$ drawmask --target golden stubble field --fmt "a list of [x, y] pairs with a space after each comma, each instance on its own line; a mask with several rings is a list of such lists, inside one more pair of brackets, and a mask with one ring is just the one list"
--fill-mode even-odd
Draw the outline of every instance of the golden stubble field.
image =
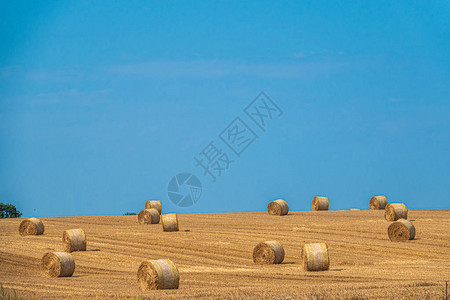
[[[179, 215], [180, 232], [163, 232], [160, 224], [150, 225], [139, 225], [136, 216], [55, 217], [41, 218], [45, 225], [45, 235], [20, 237], [18, 227], [22, 219], [0, 219], [0, 281], [6, 288], [16, 290], [19, 295], [26, 299], [64, 299], [144, 298], [151, 299], [169, 298], [282, 299], [439, 299], [445, 280], [450, 280], [450, 210], [409, 210], [408, 217], [416, 227], [416, 239], [408, 242], [396, 243], [389, 241], [387, 234], [388, 223], [384, 218], [384, 211], [325, 211], [291, 212], [286, 216], [271, 216], [264, 212], [246, 213], [226, 213]], [[87, 238], [88, 252], [72, 252], [77, 268], [72, 278], [47, 278], [40, 272], [40, 260], [47, 251], [63, 251], [62, 238], [63, 229], [84, 228]], [[138, 267], [143, 260], [169, 258], [177, 265], [180, 275], [180, 286], [178, 290], [163, 290], [142, 292], [138, 289], [136, 275]], [[301, 261], [301, 248], [305, 242], [324, 242], [328, 244], [331, 264], [328, 272], [304, 272]], [[255, 245], [266, 240], [278, 240], [284, 247], [286, 255], [283, 264], [262, 266], [253, 264], [252, 252]]]

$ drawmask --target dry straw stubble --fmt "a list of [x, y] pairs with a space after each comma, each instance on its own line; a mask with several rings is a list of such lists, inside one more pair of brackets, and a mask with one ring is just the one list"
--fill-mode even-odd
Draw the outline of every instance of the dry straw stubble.
[[324, 271], [329, 269], [329, 262], [328, 247], [326, 243], [311, 243], [303, 245], [302, 253], [303, 265], [305, 271]]
[[400, 219], [397, 221], [392, 223], [388, 228], [388, 235], [390, 240], [394, 242], [402, 242], [414, 239], [415, 237], [415, 228], [413, 224], [409, 221], [404, 219]]
[[160, 259], [158, 260], [149, 260], [142, 262], [138, 269], [137, 275], [138, 285], [141, 291], [165, 289], [178, 289], [180, 279], [178, 269], [172, 261], [168, 259]]
[[138, 216], [138, 220], [139, 224], [158, 224], [160, 220], [160, 215], [157, 209], [153, 208], [149, 208], [151, 209], [145, 209], [139, 212]]
[[178, 217], [176, 213], [171, 213], [173, 214], [169, 214], [161, 215], [161, 221], [163, 229], [163, 231], [171, 232], [172, 231], [179, 231], [178, 222]]
[[283, 246], [279, 242], [275, 241], [265, 241], [267, 242], [262, 242], [255, 246], [253, 253], [253, 260], [255, 264], [281, 264], [284, 259], [285, 254]]
[[87, 244], [86, 237], [84, 230], [80, 228], [81, 229], [76, 229], [66, 230], [63, 232], [63, 236], [62, 241], [63, 241], [64, 249], [67, 252], [80, 251], [86, 251]]
[[374, 196], [370, 199], [369, 204], [369, 209], [374, 210], [386, 209], [385, 208], [387, 204], [388, 204], [387, 199], [384, 195], [379, 195], [381, 196]]
[[20, 224], [19, 229], [19, 233], [21, 236], [32, 235], [40, 235], [44, 233], [44, 224], [38, 219], [33, 217], [22, 221]]
[[41, 267], [45, 275], [52, 277], [69, 277], [73, 275], [75, 268], [75, 263], [73, 258], [70, 253], [62, 252], [49, 252], [44, 255], [41, 262]]
[[269, 203], [267, 209], [269, 214], [272, 215], [287, 215], [289, 211], [289, 208], [287, 202], [282, 199], [278, 199]]
[[391, 204], [387, 204], [385, 208], [385, 216], [386, 220], [391, 221], [395, 221], [401, 219], [407, 219], [407, 211], [408, 213], [406, 206], [402, 203], [393, 203]]
[[157, 210], [160, 215], [162, 211], [162, 206], [160, 201], [156, 201], [148, 200], [145, 204], [145, 209], [149, 209], [153, 208]]
[[328, 210], [329, 208], [329, 201], [327, 197], [325, 197], [315, 196], [312, 201], [312, 210], [316, 211], [321, 210]]

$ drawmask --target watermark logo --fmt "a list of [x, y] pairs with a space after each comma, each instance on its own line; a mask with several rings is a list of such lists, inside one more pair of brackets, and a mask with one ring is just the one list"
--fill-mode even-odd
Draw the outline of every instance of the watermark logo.
[[237, 117], [219, 134], [219, 138], [237, 155], [240, 156], [258, 137], [242, 120], [241, 118]]
[[[226, 172], [259, 137], [256, 131], [265, 133], [270, 122], [276, 118], [280, 117], [283, 113], [279, 106], [262, 91], [257, 97], [244, 108], [242, 113], [234, 118], [218, 135], [218, 140], [211, 140], [198, 154], [194, 156], [195, 167], [200, 168], [203, 176], [208, 177], [213, 183]], [[202, 193], [202, 186], [199, 179], [191, 173], [182, 173], [173, 177], [170, 181], [168, 187], [168, 197], [176, 206], [185, 207], [191, 206], [198, 201]]]
[[230, 165], [235, 160], [230, 160], [227, 153], [222, 150], [214, 145], [213, 140], [199, 153], [199, 157], [193, 157], [196, 162], [196, 166], [200, 166], [203, 170], [203, 175], [209, 175], [214, 183], [217, 177], [215, 176], [221, 176], [223, 171], [228, 169]]
[[266, 127], [269, 121], [273, 120], [275, 117], [279, 117], [283, 114], [282, 110], [277, 106], [275, 102], [271, 99], [263, 92], [261, 92], [244, 110], [248, 117], [256, 123], [262, 131], [266, 131]]
[[168, 185], [168, 196], [171, 201], [176, 205], [182, 207], [187, 207], [191, 206], [197, 202], [200, 198], [202, 191], [202, 186], [200, 181], [195, 175], [188, 173], [180, 173], [171, 179]]

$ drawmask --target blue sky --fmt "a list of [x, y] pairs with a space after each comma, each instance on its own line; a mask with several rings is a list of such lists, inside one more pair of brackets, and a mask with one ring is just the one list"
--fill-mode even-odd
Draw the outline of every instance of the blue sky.
[[[2, 1], [0, 5], [0, 192], [0, 201], [14, 204], [27, 216], [114, 215], [141, 210], [146, 199], [161, 199], [165, 212], [191, 213], [210, 212], [264, 211], [269, 201], [278, 198], [287, 199], [291, 210], [309, 210], [314, 195], [328, 195], [331, 209], [367, 208], [371, 195], [385, 194], [390, 202], [403, 202], [410, 208], [449, 208], [450, 134], [450, 5], [448, 1], [419, 2], [401, 1], [352, 1], [332, 3], [328, 1], [191, 1], [134, 1], [120, 2], [60, 1], [56, 2]], [[180, 207], [168, 200], [167, 187], [172, 177], [185, 171], [197, 176], [202, 185], [202, 196], [193, 206]], [[218, 136], [238, 116], [258, 137], [240, 156], [236, 156]], [[194, 161], [211, 141], [234, 162], [213, 182]], [[284, 112], [268, 121], [264, 132], [245, 113], [243, 109], [263, 91]]]

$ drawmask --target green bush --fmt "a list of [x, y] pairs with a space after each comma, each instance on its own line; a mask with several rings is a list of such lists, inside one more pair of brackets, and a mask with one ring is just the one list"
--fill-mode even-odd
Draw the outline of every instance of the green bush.
[[17, 218], [22, 216], [22, 214], [21, 212], [17, 210], [15, 206], [11, 204], [0, 203], [0, 218]]
[[127, 212], [123, 215], [138, 215], [136, 213], [132, 212]]

